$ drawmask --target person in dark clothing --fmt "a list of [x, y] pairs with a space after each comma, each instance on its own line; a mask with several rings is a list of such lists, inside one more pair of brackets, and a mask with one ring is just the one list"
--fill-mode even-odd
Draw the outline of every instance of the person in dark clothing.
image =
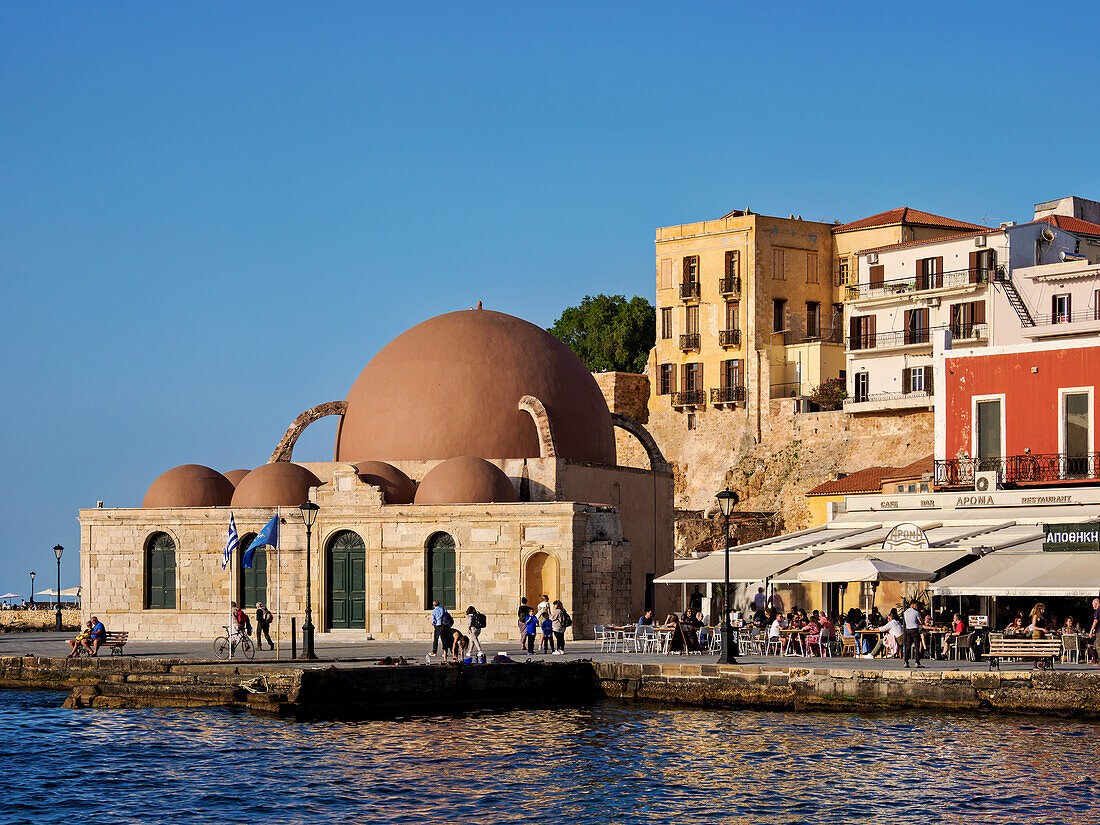
[[266, 637], [270, 651], [275, 647], [270, 636], [269, 630], [274, 617], [268, 608], [262, 603], [256, 603], [256, 646], [258, 650], [261, 647], [262, 641], [261, 637]]
[[702, 611], [703, 596], [698, 585], [696, 585], [693, 592], [689, 597], [689, 607], [691, 615], [693, 615]]

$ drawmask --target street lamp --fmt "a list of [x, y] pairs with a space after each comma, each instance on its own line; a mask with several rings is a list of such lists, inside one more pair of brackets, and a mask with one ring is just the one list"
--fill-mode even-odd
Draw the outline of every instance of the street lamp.
[[60, 603], [61, 591], [61, 580], [60, 565], [62, 556], [64, 549], [60, 544], [54, 546], [54, 550], [57, 562], [57, 585], [56, 608], [56, 632], [63, 632], [61, 605]]
[[730, 589], [729, 560], [730, 547], [729, 540], [729, 529], [730, 515], [738, 500], [738, 495], [734, 492], [727, 489], [718, 493], [716, 497], [724, 519], [725, 548], [723, 607], [723, 617], [721, 629], [722, 635], [722, 648], [718, 664], [736, 664], [733, 648], [733, 630], [730, 624], [729, 587]]
[[311, 560], [310, 555], [312, 527], [316, 520], [319, 508], [317, 504], [306, 501], [300, 508], [306, 529], [307, 542], [306, 547], [306, 589], [305, 620], [303, 626], [303, 660], [315, 660], [317, 657], [314, 650], [314, 628], [311, 616]]
[[34, 606], [34, 581], [36, 574], [33, 570], [30, 573], [31, 586], [30, 605], [33, 609]]

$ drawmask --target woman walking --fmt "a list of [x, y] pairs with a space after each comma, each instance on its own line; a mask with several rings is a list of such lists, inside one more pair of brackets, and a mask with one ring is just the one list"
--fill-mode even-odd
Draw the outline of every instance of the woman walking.
[[553, 651], [553, 655], [560, 655], [564, 654], [565, 648], [565, 641], [564, 636], [565, 630], [573, 623], [560, 600], [556, 600], [552, 603], [553, 609], [550, 615], [551, 623], [557, 649]]
[[467, 608], [466, 614], [468, 619], [469, 641], [469, 654], [471, 658], [484, 655], [479, 640], [479, 636], [481, 631], [485, 625], [485, 616], [481, 614], [472, 605]]

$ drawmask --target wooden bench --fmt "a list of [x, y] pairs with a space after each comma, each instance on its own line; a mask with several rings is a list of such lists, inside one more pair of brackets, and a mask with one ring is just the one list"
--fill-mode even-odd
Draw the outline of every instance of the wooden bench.
[[1032, 659], [1038, 661], [1049, 660], [1052, 670], [1054, 666], [1054, 661], [1062, 655], [1062, 643], [1060, 638], [1037, 639], [1017, 638], [1004, 638], [1002, 639], [989, 639], [989, 651], [986, 655], [989, 661], [990, 669], [1000, 668], [1000, 660], [1005, 658], [1026, 659]]
[[[100, 649], [105, 648], [109, 648], [112, 655], [123, 655], [123, 649], [128, 640], [128, 632], [123, 631], [105, 632], [105, 641], [100, 645]], [[90, 655], [86, 649], [82, 646], [77, 648], [79, 655]]]

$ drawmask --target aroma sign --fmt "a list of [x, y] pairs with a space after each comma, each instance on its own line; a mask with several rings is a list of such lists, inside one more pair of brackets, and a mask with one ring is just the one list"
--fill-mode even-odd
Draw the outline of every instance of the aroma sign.
[[915, 524], [909, 523], [901, 523], [894, 527], [883, 542], [883, 551], [920, 551], [929, 549], [929, 543], [925, 532]]

